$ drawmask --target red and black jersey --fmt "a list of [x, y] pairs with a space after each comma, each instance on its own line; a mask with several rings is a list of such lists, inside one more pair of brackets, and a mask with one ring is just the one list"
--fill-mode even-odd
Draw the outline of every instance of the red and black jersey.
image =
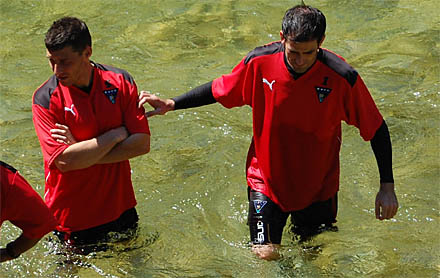
[[216, 100], [228, 108], [245, 105], [251, 106], [253, 113], [253, 142], [249, 150], [247, 165], [247, 181], [251, 188], [264, 194], [274, 201], [285, 211], [291, 211], [303, 209], [316, 201], [324, 201], [334, 196], [339, 187], [339, 154], [341, 142], [341, 120], [357, 127], [364, 140], [371, 140], [383, 119], [363, 81], [356, 71], [340, 57], [325, 49], [319, 49], [317, 60], [311, 68], [297, 79], [293, 78], [285, 63], [284, 48], [282, 42], [275, 42], [255, 49], [248, 54], [230, 73], [214, 80], [212, 86], [213, 94]]
[[33, 98], [33, 121], [43, 154], [46, 180], [45, 193], [45, 201], [59, 222], [58, 230], [68, 232], [81, 230], [107, 223], [116, 219], [126, 210], [135, 206], [136, 202], [131, 180], [131, 170], [128, 160], [117, 163], [105, 164], [97, 164], [88, 168], [61, 173], [54, 163], [55, 158], [69, 146], [58, 142], [51, 137], [50, 129], [56, 128], [54, 124], [58, 123], [68, 126], [77, 141], [87, 140], [98, 136], [107, 131], [124, 125], [130, 134], [139, 133], [150, 133], [144, 109], [138, 107], [138, 94], [136, 85], [132, 77], [124, 70], [98, 64], [93, 64], [94, 68], [92, 90], [87, 93], [73, 86], [65, 87], [53, 76], [35, 91]]
[[0, 225], [7, 220], [22, 230], [25, 237], [30, 238], [40, 238], [49, 232], [55, 229], [56, 225], [56, 221], [52, 214], [42, 199], [38, 194], [20, 174], [11, 166], [1, 161], [0, 162], [0, 180], [1, 184], [0, 205]]

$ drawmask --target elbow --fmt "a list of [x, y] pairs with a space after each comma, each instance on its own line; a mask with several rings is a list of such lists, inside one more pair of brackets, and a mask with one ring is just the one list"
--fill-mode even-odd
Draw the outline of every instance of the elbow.
[[64, 173], [70, 170], [66, 162], [58, 160], [57, 159], [54, 163], [57, 168], [60, 172]]
[[59, 157], [55, 159], [54, 163], [58, 170], [63, 173], [76, 169], [72, 163], [72, 162], [69, 161], [65, 159]]
[[130, 150], [130, 158], [131, 158], [149, 153], [150, 151], [150, 136], [147, 134], [136, 134], [136, 143], [131, 146], [129, 152]]
[[140, 149], [141, 154], [140, 152], [140, 154], [142, 155], [146, 154], [150, 152], [150, 140], [146, 140], [148, 141], [143, 144], [142, 145]]
[[146, 154], [150, 152], [150, 136], [146, 134], [143, 140], [142, 139], [142, 144], [140, 145], [140, 149], [141, 155], [142, 155]]

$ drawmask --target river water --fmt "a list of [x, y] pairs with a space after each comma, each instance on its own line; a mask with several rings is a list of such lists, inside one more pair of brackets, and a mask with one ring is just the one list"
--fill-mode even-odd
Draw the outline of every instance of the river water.
[[[339, 198], [338, 232], [324, 233], [303, 244], [297, 243], [286, 230], [283, 238], [282, 259], [274, 262], [261, 261], [252, 254], [248, 243], [246, 183], [244, 173], [244, 163], [252, 132], [250, 107], [228, 110], [216, 104], [194, 109], [173, 112], [164, 117], [150, 118], [152, 135], [151, 153], [131, 160], [134, 184], [140, 217], [140, 232], [137, 240], [116, 246], [110, 251], [74, 258], [68, 263], [56, 253], [47, 238], [15, 261], [4, 263], [0, 266], [0, 277], [304, 277], [439, 277], [440, 270], [439, 213], [440, 118], [439, 53], [440, 40], [439, 5], [437, 0], [416, 1], [412, 0], [318, 0], [305, 2], [319, 8], [326, 14], [328, 25], [327, 36], [323, 46], [340, 54], [360, 72], [388, 124], [392, 138], [395, 181], [400, 207], [396, 219], [380, 222], [374, 217], [374, 199], [379, 185], [377, 168], [369, 143], [362, 140], [357, 130], [344, 124], [341, 157], [341, 186]], [[93, 61], [124, 68], [133, 75], [140, 89], [149, 90], [163, 97], [173, 97], [230, 71], [246, 53], [255, 47], [278, 39], [282, 16], [286, 9], [300, 1], [194, 1], [103, 0], [99, 1], [23, 0], [12, 1], [0, 0], [0, 159], [16, 167], [42, 196], [44, 179], [41, 150], [32, 125], [31, 100], [33, 91], [51, 75], [44, 49], [44, 34], [52, 22], [62, 16], [70, 15], [79, 17], [87, 22], [93, 38]], [[7, 221], [2, 225], [0, 247], [17, 237], [21, 232]]]

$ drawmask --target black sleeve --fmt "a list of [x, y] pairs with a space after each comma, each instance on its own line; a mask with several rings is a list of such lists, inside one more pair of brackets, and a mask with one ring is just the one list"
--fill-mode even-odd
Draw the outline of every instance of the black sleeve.
[[392, 165], [392, 149], [389, 131], [385, 121], [384, 120], [382, 124], [376, 132], [370, 143], [376, 159], [378, 165], [380, 176], [380, 182], [387, 182], [394, 183]]
[[172, 99], [175, 101], [175, 105], [174, 110], [190, 108], [211, 104], [216, 102], [212, 92], [212, 81], [207, 83], [199, 86], [193, 89], [186, 93]]

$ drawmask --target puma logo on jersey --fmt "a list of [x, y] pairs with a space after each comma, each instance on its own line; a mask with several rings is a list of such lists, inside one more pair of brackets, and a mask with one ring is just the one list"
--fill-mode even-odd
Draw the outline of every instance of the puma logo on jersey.
[[274, 80], [271, 82], [270, 82], [265, 78], [262, 79], [263, 83], [264, 83], [268, 85], [271, 91], [273, 91], [273, 85], [275, 82], [275, 80]]
[[73, 109], [74, 109], [74, 104], [72, 104], [70, 108], [68, 107], [64, 107], [64, 110], [70, 112], [75, 116], [76, 116], [76, 114]]

